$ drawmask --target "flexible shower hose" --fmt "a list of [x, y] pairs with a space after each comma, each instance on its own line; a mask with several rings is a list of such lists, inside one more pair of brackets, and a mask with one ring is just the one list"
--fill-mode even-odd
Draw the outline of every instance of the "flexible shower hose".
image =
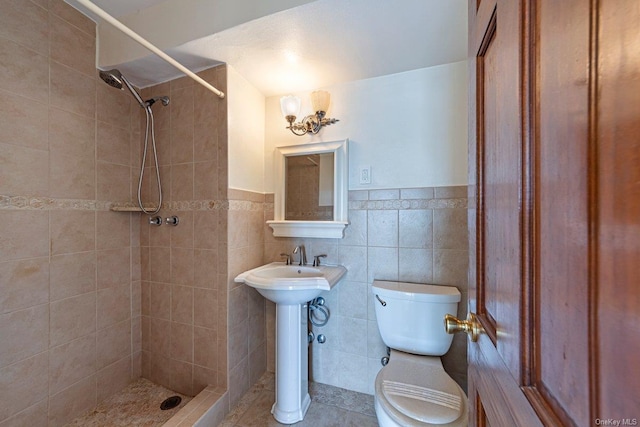
[[[158, 159], [155, 139], [154, 126], [154, 120], [150, 105], [145, 106], [146, 119], [146, 123], [144, 147], [137, 193], [138, 201], [139, 206], [144, 213], [149, 215], [158, 213], [161, 209], [163, 198], [159, 170]], [[151, 138], [154, 158], [156, 173], [158, 192], [158, 203], [155, 210], [146, 210], [143, 205], [141, 197], [141, 191], [144, 175], [148, 145], [149, 135], [151, 133]]]

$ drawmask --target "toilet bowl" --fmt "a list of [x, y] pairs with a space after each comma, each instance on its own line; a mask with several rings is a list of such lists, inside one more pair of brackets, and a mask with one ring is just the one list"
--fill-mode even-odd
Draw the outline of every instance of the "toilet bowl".
[[390, 361], [378, 374], [375, 381], [375, 408], [380, 427], [395, 426], [420, 426], [463, 427], [467, 426], [467, 399], [463, 390], [444, 370], [439, 357], [419, 356], [391, 350]]
[[453, 338], [444, 331], [443, 319], [446, 313], [456, 314], [461, 295], [455, 287], [375, 280], [372, 287], [377, 321], [382, 339], [391, 350], [388, 364], [380, 370], [375, 381], [375, 409], [380, 427], [403, 426], [421, 426], [466, 427], [468, 423], [467, 398], [463, 390], [445, 371], [439, 356], [448, 352]]

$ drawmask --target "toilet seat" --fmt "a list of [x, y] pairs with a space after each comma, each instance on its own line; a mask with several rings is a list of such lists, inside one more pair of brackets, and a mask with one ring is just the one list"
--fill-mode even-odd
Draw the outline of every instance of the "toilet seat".
[[382, 369], [376, 378], [375, 388], [376, 394], [376, 405], [380, 406], [393, 421], [402, 426], [408, 425], [415, 426], [467, 426], [467, 399], [465, 393], [445, 371], [438, 357], [419, 356], [392, 350], [389, 364]]

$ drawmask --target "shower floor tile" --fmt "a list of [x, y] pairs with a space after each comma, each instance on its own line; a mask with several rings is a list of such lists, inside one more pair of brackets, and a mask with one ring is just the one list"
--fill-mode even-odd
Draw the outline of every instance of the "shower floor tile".
[[[122, 427], [139, 426], [150, 427], [161, 426], [193, 398], [172, 391], [143, 378], [133, 382], [120, 392], [102, 402], [92, 411], [72, 421], [66, 427]], [[176, 395], [182, 398], [180, 405], [170, 410], [161, 410], [160, 405], [165, 398]]]
[[[309, 388], [312, 403], [303, 421], [295, 424], [295, 426], [332, 427], [377, 427], [378, 423], [375, 415], [373, 396], [318, 383], [311, 382]], [[274, 373], [266, 373], [257, 384], [250, 389], [227, 416], [219, 427], [275, 427], [284, 425], [276, 422], [270, 412], [275, 396]]]

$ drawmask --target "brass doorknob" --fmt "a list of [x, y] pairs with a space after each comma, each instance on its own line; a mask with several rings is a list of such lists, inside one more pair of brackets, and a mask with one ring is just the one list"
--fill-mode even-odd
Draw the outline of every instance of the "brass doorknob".
[[452, 334], [459, 332], [464, 332], [468, 334], [472, 342], [476, 342], [480, 333], [482, 332], [482, 327], [474, 313], [469, 313], [467, 319], [467, 320], [462, 321], [447, 313], [444, 318], [445, 333]]

